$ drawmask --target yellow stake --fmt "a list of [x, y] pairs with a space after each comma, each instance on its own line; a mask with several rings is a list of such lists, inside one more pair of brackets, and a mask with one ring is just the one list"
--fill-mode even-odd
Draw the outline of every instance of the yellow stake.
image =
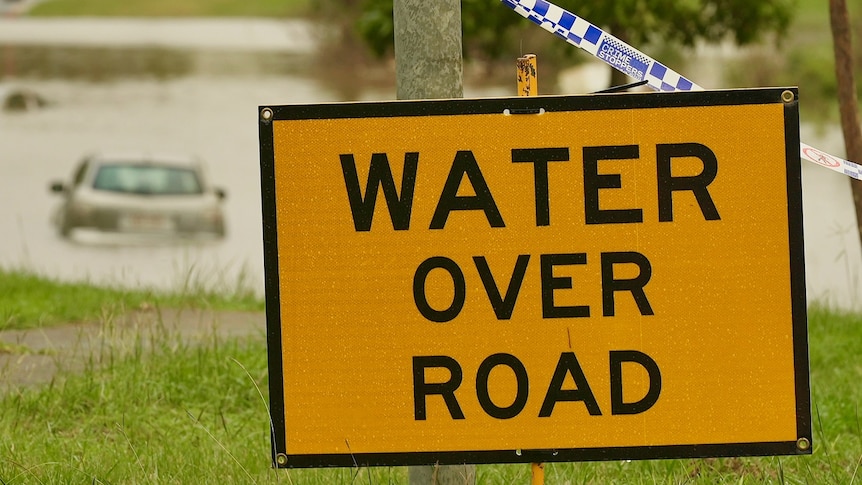
[[536, 56], [531, 53], [517, 59], [517, 68], [518, 96], [538, 96], [538, 91], [537, 68]]
[[[537, 68], [536, 55], [529, 54], [517, 59], [517, 76], [518, 96], [538, 96], [538, 89]], [[544, 463], [531, 463], [532, 475], [531, 485], [544, 485]]]
[[531, 485], [544, 485], [544, 463], [532, 463], [531, 468], [532, 466], [532, 476]]

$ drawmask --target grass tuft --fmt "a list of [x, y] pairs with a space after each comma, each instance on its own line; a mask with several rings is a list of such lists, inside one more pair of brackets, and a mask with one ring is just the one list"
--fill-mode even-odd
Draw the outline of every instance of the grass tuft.
[[[274, 471], [270, 467], [270, 427], [267, 408], [267, 360], [263, 338], [232, 340], [213, 335], [195, 346], [163, 329], [133, 345], [113, 350], [110, 360], [96, 356], [82, 373], [69, 374], [46, 387], [21, 389], [0, 397], [0, 484], [130, 483], [188, 483], [407, 484], [407, 468], [347, 468]], [[546, 484], [793, 484], [814, 483], [849, 485], [859, 483], [862, 446], [859, 412], [862, 395], [862, 317], [813, 307], [809, 313], [812, 396], [814, 405], [815, 447], [813, 456], [802, 456], [545, 464]], [[530, 483], [530, 464], [478, 466], [477, 484]]]
[[160, 292], [153, 290], [129, 290], [95, 286], [85, 283], [62, 282], [21, 270], [0, 268], [0, 330], [35, 328], [67, 323], [104, 321], [112, 315], [119, 315], [135, 310], [146, 310], [154, 308], [199, 308], [217, 310], [230, 309], [234, 310], [263, 311], [264, 301], [240, 282], [231, 288], [225, 287], [221, 291], [208, 289], [188, 278], [177, 292]]

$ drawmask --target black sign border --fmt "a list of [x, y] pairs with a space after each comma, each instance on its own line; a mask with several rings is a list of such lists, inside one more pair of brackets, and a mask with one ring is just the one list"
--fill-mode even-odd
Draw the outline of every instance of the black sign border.
[[[260, 106], [258, 110], [263, 232], [272, 455], [273, 467], [284, 468], [431, 465], [436, 464], [485, 464], [665, 459], [743, 456], [803, 455], [812, 453], [812, 441], [804, 251], [798, 99], [798, 87], [784, 87], [687, 92], [600, 94], [588, 95], [336, 103]], [[544, 112], [607, 110], [762, 104], [784, 104], [791, 304], [796, 403], [797, 437], [795, 441], [561, 449], [521, 450], [459, 450], [431, 452], [365, 453], [291, 455], [286, 445], [283, 382], [283, 374], [275, 181], [275, 168], [272, 120], [371, 118], [508, 113], [512, 115], [529, 115]]]

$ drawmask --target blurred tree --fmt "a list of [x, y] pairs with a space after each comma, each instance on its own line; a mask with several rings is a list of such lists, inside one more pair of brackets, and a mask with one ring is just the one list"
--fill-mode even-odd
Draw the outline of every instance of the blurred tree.
[[[693, 46], [697, 41], [716, 42], [729, 39], [741, 45], [759, 40], [768, 32], [785, 33], [792, 17], [795, 0], [556, 0], [556, 4], [607, 30], [617, 37], [641, 49], [651, 42]], [[509, 61], [523, 53], [523, 43], [527, 42], [529, 51], [538, 53], [537, 41], [546, 49], [540, 52], [544, 59], [550, 56], [574, 57], [576, 49], [542, 33], [542, 37], [534, 36], [535, 26], [495, 0], [462, 0], [463, 42], [465, 57], [489, 61], [499, 60], [504, 57]], [[376, 55], [383, 56], [391, 52], [393, 43], [392, 0], [319, 0], [320, 8], [354, 13], [356, 31]], [[611, 84], [616, 85], [628, 82], [624, 75], [615, 71]]]
[[[846, 0], [830, 0], [829, 4], [831, 32], [832, 30], [840, 118], [847, 158], [857, 163], [862, 163], [862, 128], [860, 122], [856, 89], [853, 68], [853, 58], [850, 20]], [[862, 181], [856, 180], [851, 180], [851, 188], [856, 212], [857, 224], [860, 240], [862, 242]]]

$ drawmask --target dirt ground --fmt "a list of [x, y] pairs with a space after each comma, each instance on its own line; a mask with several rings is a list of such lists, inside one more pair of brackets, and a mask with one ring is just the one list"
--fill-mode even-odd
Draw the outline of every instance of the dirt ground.
[[224, 338], [239, 337], [258, 338], [263, 342], [266, 334], [266, 321], [264, 312], [216, 312], [196, 309], [176, 310], [154, 310], [138, 311], [119, 316], [107, 316], [99, 323], [77, 323], [37, 329], [0, 331], [0, 393], [5, 393], [23, 387], [47, 384], [68, 372], [80, 371], [89, 365], [97, 365], [111, 357], [119, 357], [129, 354], [142, 346], [148, 347], [154, 342], [164, 342], [166, 338], [177, 343], [191, 344], [214, 337]]

